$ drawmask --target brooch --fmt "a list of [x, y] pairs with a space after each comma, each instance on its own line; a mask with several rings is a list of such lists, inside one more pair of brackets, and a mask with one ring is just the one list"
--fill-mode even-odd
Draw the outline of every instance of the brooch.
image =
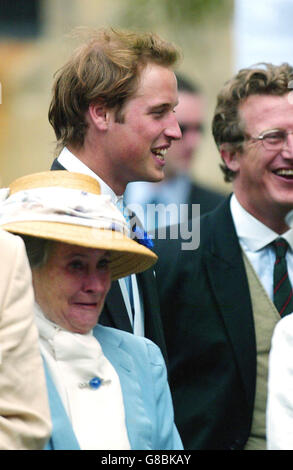
[[101, 378], [97, 377], [93, 377], [92, 379], [87, 382], [83, 383], [79, 383], [79, 388], [91, 388], [95, 390], [99, 388], [102, 385], [106, 384], [111, 383], [111, 380], [105, 380]]

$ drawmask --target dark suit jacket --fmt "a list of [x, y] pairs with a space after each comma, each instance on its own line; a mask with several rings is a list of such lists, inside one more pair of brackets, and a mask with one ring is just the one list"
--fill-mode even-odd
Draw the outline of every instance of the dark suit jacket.
[[225, 198], [225, 196], [219, 192], [217, 192], [199, 184], [193, 182], [191, 184], [187, 202], [189, 204], [200, 204], [200, 211], [201, 215], [205, 213], [209, 212], [218, 206]]
[[[159, 346], [166, 362], [167, 362], [166, 346], [163, 331], [160, 314], [160, 310], [156, 282], [154, 277], [153, 268], [137, 275], [137, 280], [139, 288], [142, 293], [143, 299], [145, 318], [145, 337], [151, 340]], [[99, 323], [105, 326], [108, 326], [122, 330], [132, 332], [132, 329], [124, 302], [118, 281], [113, 281], [111, 288], [107, 296], [103, 310], [100, 317]], [[65, 168], [55, 159], [50, 170], [65, 170]]]
[[186, 449], [242, 449], [246, 442], [250, 432], [254, 402], [256, 375], [256, 349], [253, 316], [248, 284], [240, 247], [232, 219], [228, 198], [215, 210], [201, 217], [200, 222], [201, 239], [199, 248], [193, 252], [180, 250], [181, 240], [157, 240], [155, 250], [160, 257], [156, 267], [163, 323], [169, 360], [170, 385], [173, 396], [175, 412], [175, 420]]

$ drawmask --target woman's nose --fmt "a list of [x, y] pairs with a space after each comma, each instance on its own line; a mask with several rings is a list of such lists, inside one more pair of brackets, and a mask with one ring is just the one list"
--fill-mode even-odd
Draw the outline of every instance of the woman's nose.
[[86, 292], [99, 293], [103, 292], [109, 288], [110, 280], [110, 272], [107, 270], [96, 271], [95, 273], [89, 273], [85, 276], [83, 285]]

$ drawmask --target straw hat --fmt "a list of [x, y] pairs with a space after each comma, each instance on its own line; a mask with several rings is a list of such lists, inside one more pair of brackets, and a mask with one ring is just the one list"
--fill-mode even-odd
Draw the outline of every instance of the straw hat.
[[127, 224], [121, 213], [110, 200], [110, 196], [101, 196], [99, 183], [92, 176], [66, 171], [49, 171], [29, 175], [19, 178], [9, 185], [9, 195], [3, 195], [0, 204], [0, 227], [8, 232], [48, 239], [70, 244], [99, 249], [111, 251], [110, 265], [112, 280], [146, 270], [156, 262], [157, 256], [149, 249], [130, 238], [127, 234]]

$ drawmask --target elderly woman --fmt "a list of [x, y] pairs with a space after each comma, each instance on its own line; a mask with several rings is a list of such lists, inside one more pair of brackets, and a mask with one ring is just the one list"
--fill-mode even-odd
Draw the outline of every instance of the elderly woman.
[[124, 218], [106, 196], [101, 196], [98, 183], [89, 176], [62, 171], [38, 173], [20, 178], [3, 191], [0, 207], [0, 226], [7, 231], [21, 235], [25, 243], [32, 270], [36, 304], [36, 319], [39, 330], [41, 349], [44, 360], [53, 425], [53, 432], [48, 445], [48, 449], [108, 449], [182, 449], [182, 444], [174, 423], [171, 397], [167, 382], [165, 365], [159, 348], [148, 340], [118, 330], [96, 325], [112, 280], [142, 271], [154, 264], [156, 257], [149, 249], [129, 238], [127, 225]]

